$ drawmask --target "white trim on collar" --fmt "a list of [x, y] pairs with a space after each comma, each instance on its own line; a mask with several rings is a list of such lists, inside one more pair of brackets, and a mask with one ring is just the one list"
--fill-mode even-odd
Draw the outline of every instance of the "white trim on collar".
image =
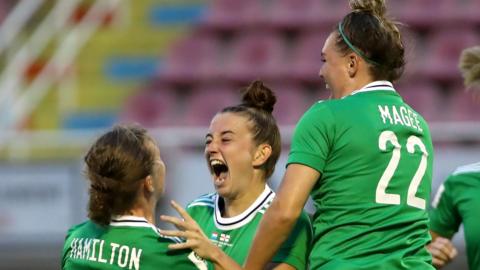
[[352, 95], [363, 92], [367, 92], [380, 90], [393, 91], [395, 92], [395, 90], [392, 83], [388, 81], [383, 80], [381, 81], [375, 81], [368, 84], [361, 88], [361, 89], [353, 91], [350, 95]]
[[129, 215], [119, 215], [117, 216], [113, 216], [110, 223], [110, 226], [118, 226], [139, 227], [152, 227], [156, 228], [153, 224], [149, 223], [144, 217], [133, 216]]
[[227, 218], [221, 216], [219, 204], [219, 197], [218, 193], [215, 199], [214, 214], [214, 222], [217, 228], [223, 230], [229, 230], [236, 229], [250, 222], [254, 218], [256, 213], [263, 208], [265, 204], [270, 202], [275, 195], [275, 194], [268, 185], [265, 185], [265, 189], [249, 207], [244, 211], [240, 214], [236, 216]]

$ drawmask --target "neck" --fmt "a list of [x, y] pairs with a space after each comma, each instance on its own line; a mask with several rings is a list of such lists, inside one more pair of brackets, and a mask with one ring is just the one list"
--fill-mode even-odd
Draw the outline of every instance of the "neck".
[[359, 70], [359, 72], [355, 77], [350, 79], [343, 89], [341, 89], [335, 96], [335, 92], [334, 94], [334, 98], [342, 98], [349, 95], [353, 92], [360, 89], [366, 85], [374, 81], [376, 81], [368, 74], [362, 74]]
[[151, 202], [143, 201], [145, 202], [140, 202], [136, 204], [133, 208], [129, 210], [123, 214], [128, 215], [145, 218], [148, 222], [155, 225], [155, 220], [154, 216], [155, 208], [155, 202]]
[[233, 217], [238, 215], [242, 213], [255, 202], [255, 201], [261, 194], [265, 189], [265, 181], [264, 177], [258, 177], [258, 179], [255, 179], [256, 177], [251, 181], [251, 185], [248, 186], [248, 190], [239, 195], [234, 198], [224, 198], [225, 207], [223, 215], [225, 217]]

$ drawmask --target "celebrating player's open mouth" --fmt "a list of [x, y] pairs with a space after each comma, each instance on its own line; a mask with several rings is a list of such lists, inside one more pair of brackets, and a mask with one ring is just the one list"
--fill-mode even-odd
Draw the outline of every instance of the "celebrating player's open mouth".
[[214, 178], [214, 184], [216, 188], [220, 187], [224, 182], [226, 179], [228, 175], [228, 167], [224, 161], [217, 159], [210, 159], [209, 166], [210, 164], [210, 170]]

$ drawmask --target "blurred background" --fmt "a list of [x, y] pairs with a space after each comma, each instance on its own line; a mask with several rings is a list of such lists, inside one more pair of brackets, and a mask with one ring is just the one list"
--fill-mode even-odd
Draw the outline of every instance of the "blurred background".
[[[66, 231], [70, 226], [85, 219], [87, 196], [82, 159], [85, 152], [97, 135], [119, 122], [137, 122], [149, 128], [158, 141], [167, 167], [167, 192], [163, 202], [173, 198], [185, 205], [195, 197], [213, 190], [203, 155], [204, 136], [211, 118], [220, 108], [239, 102], [238, 90], [254, 79], [263, 79], [278, 95], [275, 114], [281, 127], [284, 151], [270, 184], [276, 188], [283, 173], [293, 127], [303, 112], [318, 99], [328, 98], [329, 94], [318, 75], [321, 50], [326, 37], [348, 11], [347, 1], [327, 0], [0, 0], [0, 253], [1, 269], [59, 269], [61, 249]], [[480, 44], [480, 0], [389, 0], [387, 5], [391, 15], [402, 22], [408, 62], [405, 75], [396, 85], [397, 90], [412, 107], [423, 115], [430, 124], [435, 147], [435, 159], [433, 192], [457, 166], [480, 161], [480, 108], [465, 89], [456, 64], [462, 48]], [[445, 269], [467, 269], [462, 231], [453, 239], [460, 251], [460, 257]], [[159, 207], [158, 212], [172, 213], [171, 209]]]

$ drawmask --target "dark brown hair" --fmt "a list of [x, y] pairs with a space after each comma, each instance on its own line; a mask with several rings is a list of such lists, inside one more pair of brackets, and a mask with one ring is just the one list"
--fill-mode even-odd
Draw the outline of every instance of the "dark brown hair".
[[249, 85], [243, 92], [242, 97], [242, 103], [238, 105], [224, 108], [221, 113], [229, 112], [241, 114], [248, 118], [252, 125], [252, 132], [255, 143], [258, 145], [265, 143], [270, 145], [272, 149], [271, 157], [261, 166], [265, 170], [266, 178], [270, 177], [274, 171], [275, 165], [278, 160], [281, 150], [281, 139], [279, 130], [275, 119], [272, 114], [276, 100], [274, 93], [259, 80], [256, 80]]
[[154, 164], [155, 158], [153, 151], [148, 148], [147, 141], [152, 140], [148, 135], [146, 130], [138, 126], [123, 126], [119, 125], [101, 136], [90, 148], [84, 159], [86, 166], [86, 174], [90, 183], [89, 193], [88, 214], [89, 218], [100, 225], [108, 225], [112, 216], [122, 214], [129, 210], [135, 202], [141, 181], [151, 173]]
[[[363, 58], [370, 64], [371, 73], [375, 80], [385, 80], [394, 81], [400, 78], [404, 70], [405, 62], [404, 56], [405, 50], [397, 24], [386, 17], [386, 11], [385, 0], [349, 0], [352, 11], [345, 16], [339, 24], [350, 43], [363, 54]], [[352, 51], [341, 35], [337, 26], [336, 28], [337, 35], [336, 45], [342, 53], [346, 54]]]

